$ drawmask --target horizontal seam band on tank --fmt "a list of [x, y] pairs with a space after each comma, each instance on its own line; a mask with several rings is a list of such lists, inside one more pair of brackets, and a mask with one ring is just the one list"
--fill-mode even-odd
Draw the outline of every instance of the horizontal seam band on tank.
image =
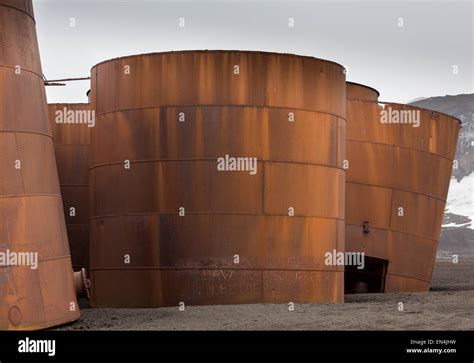
[[85, 186], [83, 187], [89, 186], [89, 183], [85, 184], [72, 184], [60, 183], [60, 187], [63, 186]]
[[387, 270], [387, 275], [392, 275], [400, 277], [404, 277], [405, 278], [417, 280], [429, 283], [431, 283], [431, 280], [428, 280], [415, 277], [405, 275], [397, 273], [389, 272]]
[[[346, 182], [345, 180], [346, 185], [349, 184], [354, 184], [363, 185], [371, 187], [377, 187], [382, 188], [389, 189], [393, 191], [398, 191], [415, 194], [434, 199], [442, 202], [446, 204], [446, 200], [431, 194], [424, 193], [411, 190], [398, 188], [396, 187], [373, 184], [355, 181], [347, 178], [347, 172], [346, 175]], [[347, 193], [346, 196], [347, 198]]]
[[410, 108], [413, 110], [418, 110], [436, 114], [442, 115], [450, 119], [455, 121], [459, 125], [457, 126], [462, 126], [462, 121], [456, 117], [448, 114], [444, 112], [438, 111], [433, 110], [413, 105], [407, 104], [398, 103], [379, 100], [376, 101], [360, 99], [349, 98], [348, 100], [355, 100], [363, 102], [380, 104], [389, 105], [395, 105]]
[[36, 26], [36, 22], [34, 17], [29, 13], [26, 10], [9, 5], [1, 3], [0, 6], [1, 7], [5, 7], [16, 10], [23, 13], [29, 17], [29, 19], [30, 17]]
[[[54, 147], [62, 147], [66, 146], [68, 147], [72, 147], [83, 148], [81, 147], [89, 148], [90, 146], [90, 144], [54, 144]], [[55, 138], [53, 135], [53, 139]]]
[[[390, 232], [394, 232], [406, 235], [422, 238], [438, 243], [439, 241], [440, 240], [430, 237], [426, 236], [408, 232], [398, 230], [393, 228], [389, 229], [378, 227], [374, 227], [369, 225], [369, 229]], [[349, 226], [358, 227], [362, 227], [361, 225], [349, 223], [346, 220], [345, 225]]]
[[333, 272], [344, 273], [344, 269], [320, 269], [298, 268], [264, 268], [251, 267], [247, 268], [239, 267], [191, 267], [151, 266], [130, 266], [126, 267], [91, 267], [89, 271], [114, 270], [193, 270], [225, 270], [240, 271], [238, 270], [247, 271], [270, 271], [268, 272], [277, 271], [300, 272]]
[[345, 99], [348, 101], [360, 101], [369, 102], [378, 103], [378, 101], [376, 100], [368, 100], [363, 98], [353, 97], [349, 97]]
[[53, 139], [53, 138], [52, 134], [50, 134], [38, 131], [19, 130], [14, 130], [0, 129], [0, 133], [11, 133], [18, 134], [16, 133], [25, 134], [29, 134], [42, 136], [47, 137], [51, 139]]
[[[180, 158], [176, 159], [152, 159], [132, 160], [128, 160], [132, 163], [147, 163], [170, 162], [182, 162], [205, 161], [211, 161], [215, 162], [219, 157], [215, 158], [194, 158], [184, 159]], [[293, 164], [297, 165], [318, 166], [339, 170], [345, 173], [347, 171], [343, 168], [326, 164], [311, 163], [307, 162], [293, 161], [285, 161], [265, 160], [257, 158], [257, 162], [270, 163], [274, 163]], [[114, 162], [104, 163], [93, 165], [88, 168], [90, 170], [102, 167], [110, 166], [115, 165], [120, 165], [124, 162], [123, 160]]]
[[[297, 215], [293, 216], [274, 214], [267, 214], [231, 213], [222, 213], [200, 212], [186, 212], [186, 215], [203, 216], [234, 216], [269, 217], [277, 217], [300, 218], [326, 219], [334, 220], [344, 222], [343, 218], [332, 217], [326, 216], [305, 216]], [[89, 220], [104, 218], [129, 217], [138, 216], [177, 216], [181, 218], [184, 218], [175, 213], [123, 213], [119, 214], [110, 214], [100, 215], [89, 217]]]
[[274, 109], [284, 110], [301, 111], [321, 114], [331, 116], [346, 121], [345, 116], [341, 115], [334, 114], [330, 112], [324, 111], [306, 109], [291, 107], [274, 106], [266, 105], [233, 104], [171, 104], [169, 105], [152, 106], [124, 109], [104, 112], [100, 113], [96, 113], [96, 119], [101, 116], [105, 116], [105, 115], [123, 112], [138, 111], [154, 109], [176, 108], [195, 107], [209, 107], [224, 108], [222, 107], [249, 108]]
[[67, 255], [56, 256], [40, 259], [39, 258], [38, 263], [44, 262], [55, 261], [53, 260], [70, 259], [71, 257], [71, 255], [69, 254]]
[[346, 142], [351, 141], [349, 142], [354, 142], [379, 145], [397, 148], [411, 150], [423, 153], [426, 153], [440, 158], [445, 159], [452, 163], [453, 161], [454, 160], [447, 157], [433, 152], [415, 148], [399, 145], [382, 143], [380, 142], [369, 141], [363, 140], [347, 139], [346, 137]]
[[[43, 75], [41, 75], [37, 73], [34, 71], [24, 68], [21, 67], [21, 64], [19, 64], [20, 68], [21, 68], [21, 72], [26, 72], [34, 75], [41, 79], [44, 83], [44, 80]], [[16, 65], [14, 65], [0, 64], [0, 68], [3, 68], [16, 69]], [[18, 75], [16, 76], [20, 76], [22, 75]]]
[[37, 194], [28, 194], [10, 195], [0, 195], [0, 199], [15, 198], [22, 198], [41, 197], [56, 197], [61, 198], [61, 194], [51, 194], [43, 193], [39, 193]]

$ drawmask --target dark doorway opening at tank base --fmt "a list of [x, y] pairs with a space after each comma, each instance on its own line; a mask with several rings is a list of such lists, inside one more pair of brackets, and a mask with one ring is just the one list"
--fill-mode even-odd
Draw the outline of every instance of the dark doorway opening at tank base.
[[370, 293], [384, 293], [386, 274], [389, 260], [366, 256], [365, 259], [365, 269], [357, 269], [357, 266], [345, 266], [345, 294]]

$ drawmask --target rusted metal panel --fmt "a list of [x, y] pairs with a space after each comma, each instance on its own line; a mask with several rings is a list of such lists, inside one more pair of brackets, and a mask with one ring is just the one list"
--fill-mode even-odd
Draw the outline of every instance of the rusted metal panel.
[[347, 153], [351, 171], [351, 181], [369, 185], [382, 186], [424, 194], [445, 200], [449, 184], [449, 178], [427, 178], [426, 175], [450, 175], [452, 167], [452, 160], [427, 152], [422, 152], [393, 145], [378, 144], [370, 142], [348, 140], [347, 145]]
[[0, 4], [2, 11], [0, 15], [0, 31], [2, 38], [0, 54], [3, 53], [2, 66], [7, 67], [19, 67], [27, 72], [33, 72], [40, 76], [42, 75], [41, 68], [41, 64], [39, 60], [39, 52], [35, 24], [33, 17], [31, 5], [31, 0], [10, 0], [12, 1], [2, 0]]
[[386, 292], [428, 292], [430, 288], [431, 281], [425, 281], [418, 279], [401, 276], [387, 273], [386, 286], [385, 285]]
[[[430, 284], [442, 222], [460, 124], [458, 120], [450, 116], [411, 106], [392, 103], [378, 103], [378, 92], [370, 87], [347, 83], [347, 158], [350, 164], [346, 174], [346, 251], [363, 252], [368, 256], [389, 261], [384, 292], [429, 291]], [[384, 123], [387, 112], [402, 113], [407, 112], [418, 118], [419, 123]], [[363, 233], [363, 222], [368, 222], [369, 233]]]
[[[298, 216], [309, 216], [342, 219], [344, 219], [344, 193], [345, 183], [344, 174], [338, 169], [319, 166], [313, 166], [297, 164], [287, 164], [270, 162], [265, 165], [264, 177], [265, 181], [265, 186], [264, 195], [269, 197], [264, 200], [264, 213], [280, 215], [288, 214], [288, 207], [294, 208], [294, 214]], [[305, 191], [309, 193], [300, 192]]]
[[18, 10], [26, 13], [27, 14], [34, 20], [33, 8], [32, 1], [30, 0], [0, 0], [0, 4], [5, 7], [10, 7], [16, 10]]
[[[345, 75], [338, 64], [314, 58], [272, 53], [239, 51], [183, 51], [176, 52], [149, 54], [119, 58], [98, 64], [93, 70], [93, 77], [97, 69], [96, 81], [98, 86], [107, 84], [107, 91], [97, 95], [97, 114], [139, 108], [179, 105], [217, 105], [221, 106], [230, 105], [263, 106], [290, 108], [324, 112], [345, 118], [345, 89], [341, 85], [345, 79]], [[133, 92], [145, 88], [147, 92], [137, 94]], [[114, 73], [113, 79], [107, 76]], [[92, 98], [96, 92], [92, 91]], [[327, 94], [329, 87], [331, 92]]]
[[[299, 302], [330, 303], [343, 302], [343, 266], [327, 266], [323, 255], [335, 249], [344, 250], [344, 199], [345, 85], [343, 68], [337, 64], [312, 58], [271, 53], [227, 51], [186, 51], [124, 57], [101, 63], [92, 69], [91, 105], [97, 110], [96, 127], [91, 130], [90, 176], [91, 257], [92, 302], [94, 306], [134, 307], [175, 305], [182, 301], [187, 304]], [[217, 160], [227, 155], [234, 157], [257, 158], [256, 171], [218, 171]]]
[[357, 83], [351, 82], [346, 82], [346, 98], [349, 100], [355, 99], [356, 100], [372, 101], [377, 102], [380, 94], [376, 89], [368, 86]]
[[50, 122], [52, 131], [60, 185], [63, 201], [64, 211], [73, 267], [75, 271], [89, 267], [89, 187], [88, 164], [90, 126], [93, 119], [89, 104], [48, 104]]
[[0, 81], [2, 92], [0, 104], [0, 251], [3, 260], [0, 269], [0, 330], [28, 330], [44, 328], [73, 321], [80, 317], [72, 280], [72, 270], [52, 139], [48, 119], [45, 93], [32, 12], [31, 1], [10, 1], [0, 0], [0, 32], [1, 36]]
[[[91, 156], [93, 165], [105, 163], [111, 160], [181, 159], [198, 158], [215, 160], [217, 155], [253, 155], [260, 160], [298, 161], [308, 163], [336, 166], [336, 152], [338, 129], [335, 117], [327, 114], [288, 109], [241, 106], [189, 106], [187, 107], [166, 107], [109, 113], [100, 115], [101, 126], [94, 129], [95, 138], [91, 139], [91, 147], [96, 151]], [[304, 136], [308, 133], [320, 136], [318, 148], [314, 148], [314, 140]], [[288, 119], [288, 113], [292, 113], [299, 124], [296, 128]], [[178, 123], [180, 112], [185, 114], [185, 122]], [[116, 139], [125, 140], [121, 147], [116, 147]], [[150, 139], [147, 143], [139, 142], [144, 136]], [[344, 131], [343, 119], [339, 128]], [[236, 143], [233, 139], [237, 136], [241, 137]], [[144, 128], [148, 133], [144, 135]]]
[[[220, 296], [217, 292], [214, 297], [231, 302], [260, 302], [261, 286], [242, 295], [247, 285], [247, 277], [256, 278], [259, 283], [261, 270], [272, 270], [283, 275], [290, 271], [299, 272], [299, 278], [304, 279], [307, 272], [312, 272], [331, 275], [333, 271], [341, 271], [335, 266], [325, 266], [323, 253], [337, 247], [337, 224], [336, 220], [294, 217], [290, 220], [283, 216], [270, 217], [245, 215], [190, 215], [185, 217], [156, 215], [94, 218], [91, 224], [93, 238], [91, 245], [91, 264], [99, 266], [108, 265], [107, 269], [91, 271], [95, 276], [93, 287], [99, 300], [110, 306], [119, 306], [122, 299], [107, 291], [118, 290], [115, 284], [105, 284], [106, 281], [113, 281], [120, 275], [121, 286], [132, 286], [125, 297], [128, 301], [125, 306], [144, 306], [141, 299], [127, 294], [162, 296], [163, 300], [156, 304], [176, 305], [181, 301], [197, 301], [201, 304], [216, 303], [213, 299], [205, 300], [203, 295], [194, 296], [190, 286], [174, 286], [180, 277], [188, 278], [200, 289], [236, 289], [240, 291], [239, 295]], [[305, 300], [316, 302], [331, 302], [334, 286], [328, 285], [324, 289], [320, 285], [318, 294], [308, 295]], [[136, 275], [161, 281], [163, 285], [138, 284]], [[128, 269], [122, 268], [125, 254], [132, 256]], [[268, 290], [277, 288], [279, 281], [265, 281]], [[199, 279], [210, 279], [213, 275], [216, 281], [210, 283], [220, 287], [206, 287], [207, 282]], [[235, 265], [234, 254], [240, 255], [240, 263]], [[132, 246], [129, 241], [141, 241]], [[292, 301], [281, 298], [280, 302]], [[105, 283], [98, 284], [97, 279]], [[181, 300], [187, 292], [187, 298]], [[339, 292], [338, 300], [343, 294]]]

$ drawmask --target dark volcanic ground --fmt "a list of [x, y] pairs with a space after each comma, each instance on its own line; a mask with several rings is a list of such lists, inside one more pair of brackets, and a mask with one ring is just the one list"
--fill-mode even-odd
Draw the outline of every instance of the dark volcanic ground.
[[[82, 302], [81, 320], [58, 329], [63, 330], [356, 330], [360, 329], [365, 330], [470, 330], [474, 329], [474, 261], [461, 261], [457, 264], [447, 261], [438, 260], [433, 275], [432, 291], [428, 293], [346, 295], [346, 303], [333, 305], [296, 304], [294, 312], [289, 312], [287, 305], [266, 304], [203, 306], [188, 306], [184, 312], [179, 312], [178, 307], [151, 309], [87, 309], [87, 301]], [[399, 301], [404, 303], [404, 313], [397, 310]]]

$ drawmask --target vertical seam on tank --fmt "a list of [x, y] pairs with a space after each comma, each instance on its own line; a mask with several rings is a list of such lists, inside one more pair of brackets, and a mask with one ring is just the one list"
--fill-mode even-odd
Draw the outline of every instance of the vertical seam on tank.
[[161, 267], [160, 260], [160, 235], [161, 227], [160, 229], [161, 216], [157, 216], [158, 224], [158, 228], [157, 245], [157, 249], [156, 253], [157, 263], [158, 267]]
[[[91, 283], [90, 300], [92, 307], [96, 307], [98, 298], [97, 293], [95, 287], [96, 276], [95, 271], [91, 271], [92, 267], [96, 265], [92, 263], [92, 257], [91, 251], [94, 250], [92, 234], [94, 229], [89, 223], [89, 241], [88, 245], [89, 249], [89, 267]], [[89, 205], [88, 209], [90, 218], [95, 212], [95, 183], [91, 179], [94, 177], [89, 167], [92, 159], [94, 158], [94, 153], [89, 150], [88, 159], [88, 176], [89, 188], [88, 199]], [[90, 97], [89, 103], [92, 107], [92, 103], [93, 97], [95, 100], [94, 104], [96, 113], [98, 109], [98, 90], [97, 86], [98, 80], [98, 71], [99, 65], [93, 70], [95, 74], [94, 81], [94, 94], [91, 94], [92, 97]], [[92, 131], [89, 136], [89, 145], [93, 145], [92, 135]], [[91, 147], [88, 148], [91, 150]], [[90, 211], [94, 211], [93, 213]]]
[[160, 242], [161, 220], [161, 216], [157, 217], [158, 222], [158, 226], [157, 249], [157, 260], [156, 262], [158, 267], [157, 274], [158, 275], [155, 281], [155, 285], [156, 283], [157, 280], [159, 285], [154, 287], [154, 294], [153, 298], [156, 299], [159, 304], [164, 305], [165, 295], [163, 291], [163, 285], [162, 281], [163, 281], [162, 277], [161, 264]]
[[429, 276], [430, 276], [429, 281], [430, 285], [432, 283], [434, 270], [436, 262], [436, 256], [438, 249], [441, 237], [440, 235], [439, 240], [436, 241], [435, 258], [435, 260], [432, 265], [431, 268], [431, 272]]
[[[394, 189], [390, 187], [391, 193], [391, 201], [390, 206], [389, 223], [387, 245], [388, 247], [389, 245], [392, 250], [392, 254], [394, 248], [393, 244], [394, 238], [393, 240], [392, 227], [392, 217], [393, 207]], [[388, 281], [387, 277], [390, 272], [389, 271], [390, 266], [391, 262], [389, 258], [388, 260], [386, 270], [385, 278], [385, 282], [384, 280], [385, 285], [383, 289], [385, 293], [385, 291], [387, 287]]]
[[265, 161], [263, 161], [262, 164], [262, 197], [261, 201], [262, 205], [261, 210], [262, 215], [266, 214], [265, 213]]
[[100, 67], [96, 67], [94, 71], [95, 73], [95, 79], [94, 83], [95, 87], [95, 92], [94, 96], [95, 100], [95, 107], [97, 113], [98, 107], [98, 85], [97, 87], [98, 81], [98, 68]]
[[[335, 142], [336, 148], [336, 166], [339, 166], [339, 130], [339, 117], [335, 117], [336, 119], [336, 138]], [[345, 144], [345, 139], [344, 142]]]
[[392, 188], [390, 188], [391, 192], [391, 201], [390, 206], [389, 223], [389, 227], [388, 229], [391, 233], [392, 231], [392, 219], [393, 205], [393, 201], [394, 189]]
[[17, 155], [19, 159], [18, 159], [20, 162], [20, 168], [21, 178], [22, 184], [23, 194], [26, 194], [26, 190], [24, 181], [24, 177], [22, 168], [21, 163], [21, 157], [18, 145], [17, 134], [15, 131], [14, 135], [15, 139], [15, 143]]
[[[43, 290], [43, 284], [41, 280], [40, 271], [41, 261], [38, 265], [38, 268], [36, 269], [36, 273], [39, 281], [40, 289], [41, 302], [41, 306], [44, 318], [44, 324], [48, 324], [47, 314], [46, 314], [44, 301]], [[72, 286], [73, 290], [74, 290], [74, 283]], [[76, 293], [73, 291], [74, 295]]]
[[[270, 57], [263, 54], [263, 59], [265, 72], [264, 79], [264, 88], [263, 111], [266, 115], [268, 128], [270, 128], [270, 114], [266, 108], [267, 104], [267, 86], [269, 79], [269, 67], [268, 63]], [[265, 163], [266, 162], [262, 161], [262, 215], [266, 214], [265, 213]], [[262, 279], [262, 285], [263, 283], [263, 277]], [[263, 290], [263, 284], [262, 287]], [[263, 297], [263, 291], [262, 294]]]
[[4, 49], [4, 32], [2, 31], [0, 31], [0, 60], [1, 64], [5, 64], [6, 62], [5, 54]]
[[264, 56], [264, 60], [263, 60], [265, 68], [264, 85], [264, 94], [263, 107], [266, 107], [267, 103], [267, 84], [269, 80], [269, 75], [268, 58], [270, 57]]
[[260, 302], [263, 303], [264, 303], [264, 270], [262, 269], [260, 269], [260, 284], [261, 288], [260, 295]]

